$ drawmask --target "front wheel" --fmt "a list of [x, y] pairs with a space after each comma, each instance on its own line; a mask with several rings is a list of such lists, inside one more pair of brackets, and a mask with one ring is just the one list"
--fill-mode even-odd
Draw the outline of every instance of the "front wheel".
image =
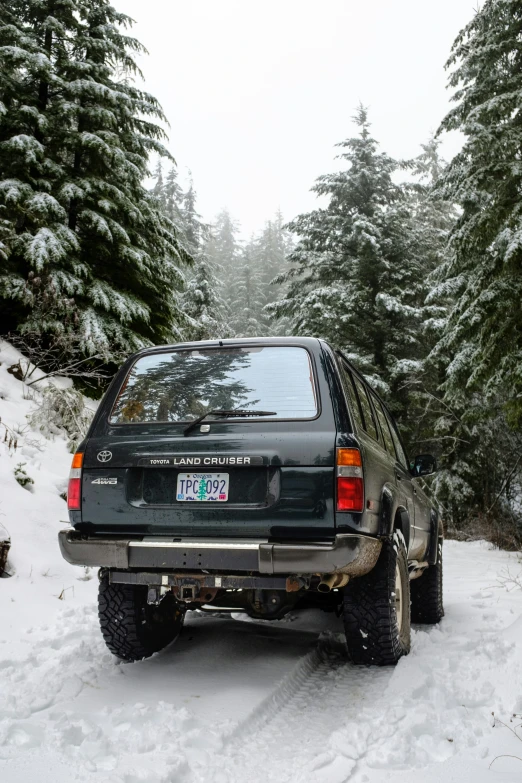
[[147, 604], [147, 587], [123, 584], [110, 584], [108, 574], [104, 573], [100, 581], [99, 590], [98, 611], [101, 630], [105, 642], [110, 651], [119, 658], [130, 662], [143, 659], [162, 649], [175, 639], [182, 627], [184, 616], [171, 593], [167, 594], [158, 605]]
[[384, 541], [377, 563], [369, 573], [350, 582], [344, 589], [343, 602], [343, 615], [346, 638], [350, 658], [355, 664], [394, 665], [404, 655], [410, 652], [410, 588], [406, 545], [402, 533], [396, 530], [392, 538]]

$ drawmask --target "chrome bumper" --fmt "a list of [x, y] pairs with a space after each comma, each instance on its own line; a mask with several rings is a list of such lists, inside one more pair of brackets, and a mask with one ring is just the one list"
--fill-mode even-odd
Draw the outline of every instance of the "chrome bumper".
[[85, 537], [73, 529], [66, 529], [58, 534], [61, 552], [66, 561], [75, 565], [120, 569], [139, 568], [153, 568], [170, 570], [248, 572], [263, 574], [324, 574], [341, 573], [354, 577], [364, 575], [372, 569], [378, 558], [382, 545], [378, 539], [354, 534], [337, 535], [332, 543], [273, 543], [263, 540], [218, 539], [214, 540], [161, 538], [157, 537], [137, 539], [123, 538]]

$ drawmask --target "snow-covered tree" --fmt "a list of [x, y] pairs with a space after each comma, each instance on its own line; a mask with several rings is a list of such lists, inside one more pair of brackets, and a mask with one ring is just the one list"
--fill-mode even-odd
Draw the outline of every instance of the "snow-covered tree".
[[243, 249], [236, 266], [234, 280], [231, 286], [231, 296], [233, 303], [231, 310], [231, 325], [233, 332], [236, 336], [263, 336], [270, 332], [268, 325], [269, 316], [263, 309], [267, 303], [267, 298], [269, 281], [263, 278], [263, 247], [259, 239], [253, 236]]
[[435, 434], [437, 424], [448, 412], [441, 409], [442, 386], [448, 357], [431, 353], [444, 330], [453, 302], [451, 294], [438, 285], [439, 270], [445, 262], [448, 254], [448, 238], [457, 218], [458, 213], [454, 204], [436, 197], [434, 190], [444, 171], [446, 164], [439, 154], [440, 141], [432, 137], [421, 148], [420, 156], [404, 164], [413, 178], [403, 185], [408, 200], [409, 216], [407, 224], [411, 252], [421, 261], [422, 281], [419, 290], [420, 297], [426, 297], [420, 304], [420, 317], [418, 325], [421, 349], [415, 356], [398, 364], [395, 377], [396, 395], [405, 414], [403, 418], [403, 431], [413, 451], [430, 449], [440, 456], [444, 454], [449, 443], [444, 440], [441, 433]]
[[180, 210], [182, 216], [183, 230], [187, 246], [191, 251], [196, 252], [201, 248], [203, 241], [208, 229], [201, 220], [201, 216], [197, 211], [196, 206], [197, 196], [192, 179], [190, 176], [189, 188], [182, 194]]
[[273, 308], [277, 315], [290, 315], [296, 332], [326, 337], [346, 351], [363, 372], [386, 394], [393, 383], [403, 362], [417, 358], [423, 352], [420, 322], [426, 272], [423, 259], [416, 254], [415, 241], [410, 237], [411, 215], [406, 193], [392, 178], [399, 164], [377, 148], [377, 142], [372, 138], [366, 109], [360, 106], [354, 118], [359, 134], [341, 143], [341, 159], [348, 164], [342, 171], [319, 177], [313, 188], [313, 192], [328, 199], [327, 205], [295, 219], [289, 226], [298, 235], [298, 242], [289, 259], [293, 267], [284, 278], [288, 284], [287, 294]]
[[272, 305], [281, 299], [286, 292], [286, 286], [283, 282], [289, 268], [288, 257], [293, 248], [293, 243], [291, 235], [284, 225], [282, 213], [278, 210], [272, 220], [268, 220], [258, 238], [258, 251], [257, 255], [260, 266], [261, 283], [264, 289], [265, 309], [265, 316], [263, 320], [266, 324], [265, 333], [270, 334], [289, 334], [292, 330], [292, 324], [287, 317], [275, 317]]
[[232, 291], [237, 275], [237, 269], [241, 256], [241, 244], [238, 238], [239, 228], [227, 209], [222, 209], [210, 226], [203, 244], [203, 248], [218, 281], [220, 297], [224, 303], [228, 314], [227, 319], [231, 318], [235, 310], [235, 304]]
[[425, 365], [438, 368], [438, 387], [434, 392], [432, 407], [437, 413], [432, 424], [432, 441], [440, 443], [441, 469], [435, 477], [436, 493], [455, 522], [465, 522], [478, 514], [502, 517], [503, 510], [512, 517], [512, 510], [507, 503], [512, 486], [520, 479], [520, 424], [522, 420], [522, 335], [521, 326], [522, 266], [522, 213], [520, 207], [522, 171], [518, 163], [522, 141], [518, 96], [522, 85], [521, 62], [522, 6], [511, 0], [487, 0], [469, 24], [457, 35], [447, 67], [451, 68], [450, 86], [457, 88], [453, 98], [456, 105], [444, 119], [440, 130], [459, 130], [465, 137], [463, 148], [440, 174], [434, 198], [458, 204], [459, 210], [441, 266], [432, 277], [434, 284], [427, 303], [446, 308], [447, 315], [436, 321], [439, 339]]
[[185, 339], [190, 340], [216, 339], [231, 336], [231, 332], [227, 317], [228, 313], [225, 304], [220, 295], [220, 288], [210, 263], [202, 252], [196, 256], [193, 274], [187, 283], [183, 299], [183, 308], [189, 322], [184, 332]]
[[208, 256], [207, 249], [210, 228], [202, 221], [197, 209], [197, 196], [191, 177], [188, 189], [184, 192], [178, 182], [176, 169], [173, 165], [164, 179], [160, 163], [155, 172], [155, 181], [151, 191], [162, 211], [177, 228], [180, 241], [194, 261], [194, 265], [186, 275], [185, 289], [180, 300], [180, 305], [185, 321], [182, 336], [184, 340], [199, 340], [230, 336], [229, 320], [227, 307], [222, 297], [222, 284], [215, 272], [214, 264]]
[[442, 283], [457, 299], [439, 348], [451, 356], [446, 382], [446, 396], [459, 405], [474, 392], [496, 394], [502, 392], [511, 421], [519, 426], [522, 421], [522, 131], [520, 104], [522, 84], [522, 4], [516, 0], [485, 0], [480, 10], [456, 38], [447, 66], [452, 69], [449, 84], [457, 90], [453, 96], [455, 105], [442, 122], [441, 131], [461, 131], [465, 138], [463, 146], [445, 171], [439, 191], [442, 197], [457, 202], [462, 210], [451, 238], [451, 251], [441, 272]]
[[209, 236], [205, 245], [205, 249], [223, 284], [224, 294], [228, 304], [232, 304], [230, 290], [235, 278], [235, 270], [240, 257], [241, 247], [238, 237], [239, 231], [238, 225], [227, 210], [223, 209], [216, 217], [210, 228]]
[[267, 221], [262, 231], [244, 244], [238, 241], [238, 227], [228, 211], [223, 209], [211, 227], [208, 240], [204, 245], [213, 269], [221, 284], [221, 295], [226, 304], [229, 314], [228, 319], [230, 334], [238, 336], [259, 336], [278, 333], [282, 325], [266, 308], [281, 292], [281, 285], [273, 282], [275, 277], [285, 271], [286, 258], [291, 242], [288, 231], [284, 228], [282, 215], [279, 211], [272, 220]]
[[174, 224], [159, 210], [156, 198], [143, 187], [150, 152], [169, 158], [163, 143], [164, 132], [154, 121], [165, 119], [157, 101], [133, 83], [140, 74], [134, 56], [144, 51], [138, 42], [124, 33], [132, 21], [104, 0], [17, 0], [3, 5], [0, 34], [0, 239], [3, 259], [0, 292], [3, 299], [1, 331], [26, 328], [52, 334], [69, 327], [80, 333], [85, 354], [103, 353], [109, 358], [119, 351], [129, 351], [148, 343], [169, 341], [179, 330], [184, 318], [179, 308], [179, 293], [183, 284], [182, 267], [190, 260], [178, 241]]
[[278, 292], [278, 285], [273, 281], [288, 271], [288, 262], [287, 258], [293, 247], [292, 239], [290, 233], [285, 227], [282, 213], [278, 210], [273, 219], [267, 221], [259, 236], [259, 245], [262, 267], [261, 272], [262, 280], [267, 286], [271, 286], [268, 298], [273, 302]]

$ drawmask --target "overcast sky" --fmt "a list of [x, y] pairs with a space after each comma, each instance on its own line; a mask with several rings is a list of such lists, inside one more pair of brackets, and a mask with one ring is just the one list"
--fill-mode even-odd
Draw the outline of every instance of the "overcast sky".
[[[147, 48], [150, 54], [140, 62], [145, 74], [146, 88], [159, 99], [170, 122], [170, 147], [183, 178], [190, 167], [198, 195], [199, 210], [208, 221], [224, 206], [240, 221], [244, 235], [259, 230], [279, 207], [287, 220], [317, 203], [309, 190], [316, 176], [336, 169], [334, 144], [353, 134], [351, 118], [359, 101], [369, 106], [374, 135], [389, 154], [399, 158], [413, 157], [450, 107], [445, 62], [456, 34], [473, 17], [474, 0], [328, 0], [120, 0], [113, 0], [118, 8], [137, 20], [132, 32]], [[445, 139], [443, 153], [449, 158], [459, 148], [457, 137]]]

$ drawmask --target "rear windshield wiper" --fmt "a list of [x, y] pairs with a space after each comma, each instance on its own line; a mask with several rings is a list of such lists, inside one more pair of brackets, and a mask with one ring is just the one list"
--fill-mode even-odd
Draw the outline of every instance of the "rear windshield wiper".
[[243, 417], [272, 416], [278, 415], [275, 412], [256, 410], [237, 409], [229, 410], [218, 409], [209, 411], [194, 420], [183, 430], [183, 434], [185, 435], [200, 424], [205, 418], [212, 415], [225, 418], [238, 417], [245, 418]]

